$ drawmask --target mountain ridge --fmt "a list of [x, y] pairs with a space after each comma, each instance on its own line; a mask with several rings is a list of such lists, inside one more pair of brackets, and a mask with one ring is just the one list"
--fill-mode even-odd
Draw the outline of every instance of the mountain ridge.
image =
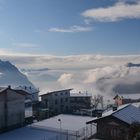
[[18, 68], [14, 65], [8, 61], [4, 61], [0, 60], [0, 86], [5, 86], [10, 85], [14, 87], [23, 85], [27, 86], [31, 86], [34, 87], [34, 86], [29, 80], [27, 77], [27, 76], [20, 72]]

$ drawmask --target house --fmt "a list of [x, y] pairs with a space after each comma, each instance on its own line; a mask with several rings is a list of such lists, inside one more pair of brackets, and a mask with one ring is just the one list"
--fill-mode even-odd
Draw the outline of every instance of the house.
[[28, 93], [28, 96], [25, 97], [28, 99], [30, 99], [34, 102], [40, 100], [38, 99], [39, 93], [39, 89], [37, 89], [34, 87], [28, 86], [30, 87], [26, 86], [21, 86], [17, 87], [14, 89], [20, 92], [24, 92]]
[[47, 106], [45, 101], [35, 101], [37, 102], [33, 102], [32, 106], [33, 108], [33, 115], [35, 119], [39, 121], [47, 118], [50, 116], [49, 113], [49, 111], [48, 106]]
[[115, 107], [114, 109], [104, 112], [101, 117], [96, 118], [91, 121], [87, 122], [87, 124], [97, 124], [97, 138], [105, 140], [128, 140], [129, 132], [130, 127], [133, 122], [140, 122], [140, 109], [132, 105], [128, 104], [127, 105], [123, 105], [118, 107], [118, 108]]
[[77, 112], [78, 112], [82, 109], [90, 109], [91, 107], [91, 101], [92, 95], [88, 93], [84, 93], [78, 92], [80, 93], [70, 93], [70, 108], [71, 112], [74, 112], [72, 113]]
[[136, 93], [138, 94], [126, 94], [116, 95], [113, 99], [115, 100], [115, 104], [118, 106], [125, 104], [132, 103], [140, 102], [140, 94]]
[[47, 106], [45, 107], [49, 109], [49, 116], [51, 116], [63, 113], [68, 113], [70, 109], [70, 101], [69, 99], [70, 95], [70, 91], [73, 89], [64, 89], [66, 90], [62, 90], [49, 92], [45, 94], [41, 95], [41, 98], [42, 102]]
[[118, 106], [122, 105], [123, 104], [122, 101], [123, 100], [121, 96], [117, 95], [113, 98], [115, 100], [115, 104]]
[[26, 99], [25, 102], [25, 123], [28, 124], [29, 122], [29, 124], [33, 122], [33, 111], [32, 100], [28, 99]]
[[26, 94], [17, 92], [17, 91], [13, 89], [12, 90], [10, 86], [6, 87], [7, 88], [3, 87], [3, 89], [1, 86], [0, 91], [0, 132], [1, 132], [18, 127], [22, 126], [24, 123], [25, 109], [25, 105], [24, 101], [25, 101]]

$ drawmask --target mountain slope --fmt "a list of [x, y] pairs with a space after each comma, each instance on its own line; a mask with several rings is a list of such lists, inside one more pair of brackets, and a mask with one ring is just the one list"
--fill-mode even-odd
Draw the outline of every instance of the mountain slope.
[[14, 87], [22, 85], [33, 86], [33, 85], [24, 74], [23, 74], [13, 65], [8, 61], [4, 61], [0, 60], [0, 86], [5, 86], [10, 85]]

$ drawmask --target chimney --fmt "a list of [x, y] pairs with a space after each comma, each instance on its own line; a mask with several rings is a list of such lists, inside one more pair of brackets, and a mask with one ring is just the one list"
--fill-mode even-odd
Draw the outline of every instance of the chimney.
[[11, 89], [11, 85], [8, 85], [8, 89]]
[[115, 111], [117, 110], [117, 106], [113, 106], [112, 110], [113, 108], [113, 111]]

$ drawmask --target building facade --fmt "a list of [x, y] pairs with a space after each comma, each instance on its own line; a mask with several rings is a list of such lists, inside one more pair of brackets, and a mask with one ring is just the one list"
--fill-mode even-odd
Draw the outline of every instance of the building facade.
[[82, 109], [90, 109], [91, 105], [91, 101], [92, 95], [88, 93], [84, 93], [78, 92], [80, 93], [71, 93], [70, 96], [70, 108], [71, 112], [74, 112], [72, 113], [77, 112], [78, 112]]
[[44, 103], [47, 109], [48, 107], [49, 111], [49, 116], [51, 116], [63, 113], [68, 113], [70, 109], [70, 91], [73, 89], [64, 89], [66, 90], [61, 90], [57, 91], [49, 92], [43, 95], [41, 95], [41, 99], [43, 103], [44, 101]]
[[25, 102], [25, 96], [27, 95], [19, 93], [18, 92], [14, 90], [9, 87], [7, 88], [0, 88], [0, 132], [4, 131], [17, 127], [22, 126], [24, 123], [25, 109], [25, 105], [24, 100]]
[[29, 99], [33, 100], [31, 101], [34, 102], [35, 102], [39, 100], [38, 96], [39, 98], [39, 89], [35, 88], [36, 87], [26, 86], [20, 86], [18, 87], [17, 87], [14, 89], [20, 92], [26, 92], [27, 94], [26, 98]]
[[135, 103], [140, 102], [140, 94], [122, 94], [120, 95], [116, 95], [113, 99], [115, 100], [115, 104], [118, 106], [125, 104], [131, 103]]

